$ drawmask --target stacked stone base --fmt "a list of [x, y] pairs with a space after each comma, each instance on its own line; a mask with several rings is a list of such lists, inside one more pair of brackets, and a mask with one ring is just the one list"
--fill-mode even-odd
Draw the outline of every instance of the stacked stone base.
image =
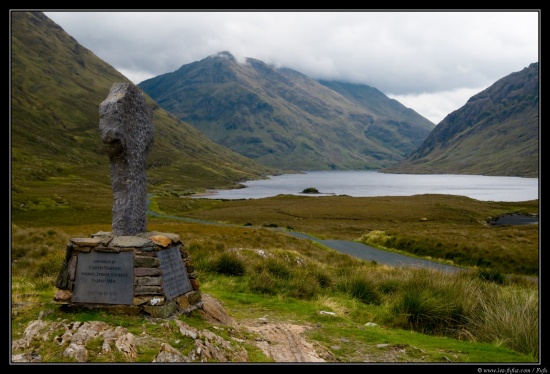
[[[155, 318], [166, 318], [175, 314], [184, 314], [188, 315], [194, 310], [202, 307], [202, 303], [197, 276], [188, 253], [183, 247], [178, 235], [169, 233], [153, 232], [148, 232], [131, 236], [117, 236], [107, 232], [99, 232], [88, 238], [72, 238], [67, 246], [65, 260], [56, 282], [57, 291], [54, 297], [54, 302], [68, 309], [85, 308], [102, 309], [113, 313], [130, 314], [145, 314]], [[131, 252], [133, 260], [133, 294], [131, 298], [132, 302], [123, 305], [109, 303], [75, 302], [75, 285], [79, 280], [79, 273], [77, 267], [79, 255], [92, 252], [112, 253]], [[159, 255], [160, 251], [174, 250], [175, 246], [181, 256], [188, 280], [182, 279], [189, 287], [183, 294], [171, 295], [167, 290], [166, 277], [160, 265]], [[102, 289], [100, 284], [97, 289]]]

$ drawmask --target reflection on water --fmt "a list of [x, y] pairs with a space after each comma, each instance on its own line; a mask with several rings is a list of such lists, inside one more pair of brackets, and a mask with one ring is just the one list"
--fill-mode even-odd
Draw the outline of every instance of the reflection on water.
[[[303, 174], [285, 174], [271, 177], [265, 180], [256, 180], [243, 183], [246, 188], [231, 190], [218, 190], [209, 195], [195, 197], [222, 199], [254, 199], [286, 194], [311, 196], [328, 195], [346, 195], [358, 197], [381, 196], [410, 196], [420, 194], [445, 194], [465, 196], [482, 201], [523, 201], [539, 199], [539, 178], [471, 175], [439, 174], [422, 175], [414, 174], [387, 174], [374, 171], [311, 171]], [[303, 190], [311, 187], [316, 188], [321, 194], [302, 194]]]
[[491, 222], [491, 225], [498, 225], [496, 226], [505, 225], [515, 225], [534, 224], [538, 224], [539, 220], [537, 215], [510, 214], [504, 216], [498, 217]]

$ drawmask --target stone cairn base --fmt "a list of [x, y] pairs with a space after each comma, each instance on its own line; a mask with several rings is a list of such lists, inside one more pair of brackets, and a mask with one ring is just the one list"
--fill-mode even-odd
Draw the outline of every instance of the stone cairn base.
[[[88, 238], [72, 238], [67, 246], [65, 260], [56, 281], [56, 286], [58, 290], [54, 296], [54, 302], [68, 308], [81, 307], [107, 310], [114, 313], [133, 314], [146, 314], [154, 318], [166, 318], [177, 313], [189, 315], [193, 310], [202, 307], [202, 303], [198, 280], [187, 251], [183, 249], [179, 235], [175, 234], [158, 232], [148, 232], [131, 236], [116, 236], [109, 232], [99, 232]], [[133, 291], [133, 295], [124, 297], [132, 301], [125, 303], [99, 303], [75, 301], [75, 286], [79, 281], [79, 274], [84, 274], [81, 269], [77, 271], [77, 266], [80, 255], [87, 254], [102, 256], [106, 253], [128, 253], [132, 253], [133, 265], [133, 280], [124, 280], [131, 283], [130, 287]], [[164, 251], [170, 250], [170, 254], [179, 253], [183, 262], [181, 268], [188, 279], [166, 279], [168, 274], [163, 274], [163, 267], [166, 272], [166, 264], [161, 264], [160, 258]], [[184, 282], [184, 293], [174, 295], [174, 283]], [[112, 289], [116, 290], [116, 286], [112, 285], [106, 289], [104, 284], [99, 283], [89, 288], [99, 290]], [[116, 283], [115, 279], [101, 279], [95, 282]], [[178, 272], [179, 277], [183, 272]], [[102, 275], [107, 273], [98, 273]]]

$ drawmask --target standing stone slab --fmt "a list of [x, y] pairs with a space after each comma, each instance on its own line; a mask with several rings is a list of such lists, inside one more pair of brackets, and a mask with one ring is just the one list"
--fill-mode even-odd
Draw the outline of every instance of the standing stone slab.
[[72, 298], [72, 302], [94, 303], [105, 304], [122, 304], [131, 305], [133, 301], [133, 285], [134, 281], [133, 266], [133, 253], [129, 252], [110, 253], [100, 252], [91, 252], [89, 253], [80, 253], [78, 257], [76, 273], [76, 280]]
[[192, 290], [187, 271], [185, 267], [178, 247], [174, 247], [157, 252], [160, 263], [160, 267], [162, 272], [162, 284], [165, 296], [169, 300]]
[[151, 110], [138, 87], [130, 83], [115, 83], [111, 88], [109, 95], [99, 106], [100, 121], [99, 125], [100, 135], [110, 159], [110, 171], [114, 200], [113, 209], [112, 230], [115, 235], [134, 235], [146, 231], [146, 215], [147, 209], [146, 184], [146, 160], [154, 141], [154, 129]]

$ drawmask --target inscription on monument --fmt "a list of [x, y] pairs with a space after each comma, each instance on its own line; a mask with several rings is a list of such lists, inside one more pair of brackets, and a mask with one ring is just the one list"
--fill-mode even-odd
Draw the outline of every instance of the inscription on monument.
[[178, 247], [173, 247], [168, 249], [160, 251], [157, 254], [160, 262], [160, 266], [162, 273], [162, 282], [165, 295], [168, 300], [192, 290], [192, 287], [189, 280], [186, 268], [181, 257]]
[[98, 252], [91, 252], [89, 253], [80, 253], [78, 256], [74, 290], [72, 298], [72, 302], [110, 304], [124, 304], [131, 305], [133, 301], [133, 253], [129, 252], [112, 253]]

